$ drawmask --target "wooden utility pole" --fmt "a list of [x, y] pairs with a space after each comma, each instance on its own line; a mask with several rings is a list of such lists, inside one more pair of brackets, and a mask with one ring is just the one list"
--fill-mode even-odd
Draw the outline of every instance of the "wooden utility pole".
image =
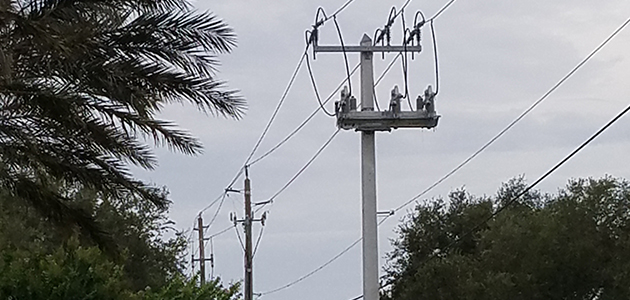
[[[244, 278], [244, 300], [253, 300], [253, 260], [252, 231], [252, 226], [254, 222], [260, 222], [264, 227], [266, 218], [266, 212], [262, 214], [261, 218], [255, 219], [252, 211], [251, 190], [251, 185], [248, 172], [248, 168], [245, 169], [244, 193], [245, 203], [245, 219], [237, 219], [234, 214], [230, 216], [236, 227], [236, 223], [242, 223], [245, 230], [245, 238], [244, 271], [245, 271]], [[269, 203], [270, 201], [258, 203], [253, 205], [259, 205]]]
[[245, 245], [245, 262], [244, 266], [245, 270], [244, 287], [244, 300], [253, 300], [253, 284], [252, 241], [252, 220], [253, 222], [251, 207], [251, 193], [250, 180], [248, 176], [248, 171], [246, 167], [245, 172], [246, 177], [244, 184], [245, 212], [245, 218], [244, 223], [246, 240]]
[[198, 259], [193, 258], [193, 263], [197, 261], [199, 262], [200, 270], [200, 284], [204, 284], [206, 280], [205, 276], [206, 274], [205, 265], [206, 261], [210, 261], [213, 265], [213, 258], [214, 260], [212, 253], [210, 258], [205, 258], [205, 249], [204, 244], [207, 239], [204, 236], [204, 229], [208, 227], [203, 225], [203, 219], [201, 214], [199, 214], [197, 222], [198, 220], [197, 228], [193, 229], [198, 231], [199, 255]]

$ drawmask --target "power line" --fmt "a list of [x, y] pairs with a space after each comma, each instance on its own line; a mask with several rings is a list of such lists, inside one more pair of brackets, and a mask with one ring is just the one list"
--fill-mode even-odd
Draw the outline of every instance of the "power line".
[[233, 226], [232, 225], [216, 233], [211, 235], [209, 238], [213, 238], [221, 235], [229, 231]]
[[275, 119], [279, 111], [287, 96], [289, 91], [292, 86], [303, 63], [305, 58], [306, 58], [309, 45], [307, 45], [305, 50], [289, 82], [289, 83], [284, 92], [270, 119], [264, 129], [261, 135], [257, 141], [254, 147], [248, 156], [244, 164], [247, 165], [259, 147], [262, 141], [266, 135], [271, 125]]
[[630, 110], [630, 105], [629, 105], [584, 142], [580, 146], [575, 149], [563, 159], [555, 165], [515, 197], [506, 202], [506, 204], [499, 208], [483, 221], [478, 224], [448, 245], [446, 248], [449, 248], [455, 245], [465, 237], [471, 234], [475, 231], [498, 215], [523, 196], [554, 172], [576, 155], [622, 117]]
[[[307, 56], [306, 60], [307, 66], [308, 71], [314, 91], [317, 100], [319, 104], [321, 110], [327, 115], [331, 117], [335, 117], [335, 114], [329, 112], [325, 109], [324, 104], [321, 99], [319, 93], [312, 70], [309, 57]], [[345, 81], [349, 82], [350, 74], [349, 69], [348, 71], [348, 75]]]
[[431, 21], [435, 19], [440, 16], [443, 12], [451, 6], [456, 0], [451, 0], [444, 6], [432, 17], [427, 21]]
[[341, 252], [317, 268], [310, 272], [291, 282], [275, 289], [261, 293], [261, 296], [272, 294], [288, 288], [308, 278], [326, 267], [343, 255], [353, 248], [357, 244], [362, 240], [360, 238], [353, 243]]
[[541, 97], [496, 135], [479, 149], [452, 170], [419, 194], [403, 204], [397, 207], [394, 211], [398, 211], [420, 198], [447, 179], [466, 165], [484, 151], [491, 145], [519, 122], [551, 94], [575, 73], [585, 64], [617, 35], [622, 30], [630, 23], [630, 19], [628, 19], [586, 57]]
[[328, 146], [337, 135], [340, 131], [339, 127], [318, 150], [311, 158], [293, 177], [279, 190], [271, 197], [269, 199], [270, 202], [272, 202], [294, 182], [312, 163]]
[[[318, 107], [315, 111], [314, 110], [308, 118], [304, 121], [295, 129], [275, 146], [259, 157], [250, 162], [249, 166], [251, 166], [270, 155], [283, 145], [298, 132], [309, 122], [310, 122], [317, 113], [322, 107]], [[324, 105], [328, 103], [336, 94], [340, 90], [344, 83], [346, 83], [348, 79], [346, 77], [336, 88], [323, 102]], [[350, 74], [352, 76], [358, 69], [360, 64], [357, 64]]]
[[[507, 202], [502, 206], [492, 213], [486, 218], [461, 235], [457, 236], [453, 241], [444, 247], [439, 252], [435, 252], [426, 258], [422, 263], [426, 263], [432, 259], [437, 257], [436, 253], [446, 253], [452, 247], [459, 243], [463, 239], [472, 234], [485, 224], [486, 224], [508, 208], [522, 197], [528, 193], [535, 187], [576, 155], [622, 117], [630, 111], [630, 105], [619, 113], [579, 146], [570, 153], [526, 188]], [[393, 283], [390, 283], [385, 286], [391, 285]], [[357, 300], [361, 298], [353, 298]]]
[[[274, 152], [283, 145], [305, 126], [309, 122], [310, 122], [317, 113], [322, 108], [319, 107], [313, 111], [306, 120], [302, 122], [299, 126], [276, 145], [259, 157], [251, 161], [249, 164], [251, 166], [255, 164], [268, 156]], [[375, 86], [377, 86], [393, 66], [397, 59], [403, 55], [400, 52], [389, 64], [379, 77], [375, 82]], [[346, 77], [334, 90], [321, 104], [325, 105], [328, 103], [348, 80]], [[360, 65], [357, 64], [350, 73], [351, 77], [357, 71]]]
[[199, 211], [197, 215], [200, 215], [213, 206], [218, 202], [225, 196], [226, 192], [224, 190], [224, 193], [223, 193], [216, 198], [209, 204]]
[[345, 3], [338, 9], [329, 17], [326, 17], [326, 20], [325, 18], [324, 22], [329, 20], [332, 18], [334, 18], [351, 4], [354, 0], [349, 0]]

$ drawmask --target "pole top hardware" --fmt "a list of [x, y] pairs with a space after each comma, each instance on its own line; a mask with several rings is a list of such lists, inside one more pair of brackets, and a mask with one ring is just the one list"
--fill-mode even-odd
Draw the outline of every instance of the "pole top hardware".
[[337, 126], [342, 129], [346, 130], [367, 131], [388, 131], [399, 128], [425, 128], [429, 129], [437, 126], [440, 116], [435, 113], [435, 93], [430, 85], [425, 91], [423, 95], [419, 95], [417, 100], [416, 110], [406, 111], [401, 110], [401, 100], [403, 96], [399, 91], [397, 85], [392, 89], [389, 109], [386, 111], [357, 110], [356, 99], [349, 94], [346, 86], [341, 92], [341, 99], [335, 103], [335, 112], [337, 119]]

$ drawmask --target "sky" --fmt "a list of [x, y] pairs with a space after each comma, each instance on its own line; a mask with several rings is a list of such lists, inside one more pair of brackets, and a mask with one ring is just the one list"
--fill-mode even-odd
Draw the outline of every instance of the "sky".
[[[457, 0], [434, 21], [439, 60], [439, 91], [435, 107], [441, 117], [437, 129], [405, 129], [376, 133], [378, 210], [386, 212], [406, 203], [465, 160], [534, 103], [630, 17], [630, 2], [622, 0], [596, 1], [577, 0], [481, 1]], [[222, 63], [218, 76], [247, 100], [249, 109], [242, 120], [205, 115], [192, 107], [175, 105], [165, 109], [162, 118], [174, 121], [204, 142], [204, 154], [191, 157], [156, 148], [161, 164], [154, 172], [135, 170], [137, 177], [169, 188], [173, 203], [169, 214], [179, 229], [190, 232], [197, 214], [220, 196], [238, 172], [274, 112], [305, 49], [305, 31], [311, 29], [319, 6], [330, 16], [347, 1], [336, 0], [304, 1], [286, 0], [197, 0], [193, 4], [198, 11], [210, 11], [231, 26], [238, 36], [238, 47], [230, 54], [219, 56]], [[332, 263], [288, 288], [268, 293], [293, 282], [324, 264], [361, 237], [360, 152], [360, 133], [342, 130], [303, 173], [258, 214], [268, 211], [267, 221], [254, 258], [254, 293], [262, 293], [259, 299], [344, 300], [361, 295], [361, 250], [357, 245]], [[530, 113], [472, 161], [417, 201], [424, 202], [462, 187], [474, 195], [493, 195], [503, 182], [521, 175], [532, 183], [628, 105], [630, 69], [630, 29], [625, 29]], [[269, 200], [303, 167], [336, 130], [335, 119], [319, 112], [300, 132], [272, 154], [249, 168], [254, 203]], [[537, 187], [543, 192], [554, 193], [572, 178], [612, 176], [630, 178], [627, 156], [630, 151], [630, 117], [624, 117]], [[258, 157], [278, 143], [319, 107], [306, 67], [303, 63], [276, 117], [254, 157]], [[355, 0], [336, 16], [345, 45], [357, 45], [364, 33], [370, 36], [386, 23], [391, 7], [400, 8], [406, 1]], [[227, 283], [243, 279], [243, 252], [237, 232], [243, 236], [240, 226], [215, 237], [205, 256], [215, 255], [213, 274]], [[408, 88], [412, 99], [436, 82], [429, 25], [423, 27], [422, 52], [409, 57]], [[325, 98], [347, 77], [343, 54], [318, 54], [311, 64], [319, 93]], [[230, 214], [243, 215], [243, 194], [232, 194], [201, 213], [207, 225], [216, 213], [216, 218], [207, 230], [209, 236], [231, 226]], [[384, 265], [398, 224], [413, 207], [414, 201], [379, 226], [380, 265]], [[386, 108], [392, 86], [405, 87], [400, 59], [375, 89], [380, 106]], [[444, 0], [411, 1], [403, 13], [410, 28], [417, 10], [430, 18], [448, 2]], [[320, 28], [320, 44], [339, 45], [340, 40], [332, 20]], [[396, 54], [374, 55], [375, 78], [379, 77]], [[392, 29], [392, 45], [402, 41], [402, 21], [398, 18]], [[355, 96], [360, 100], [358, 72], [351, 80]], [[358, 54], [348, 54], [350, 69], [358, 63]], [[243, 189], [243, 177], [239, 177], [232, 188]], [[254, 240], [258, 238], [262, 225], [254, 224]], [[324, 107], [333, 110], [332, 100]]]

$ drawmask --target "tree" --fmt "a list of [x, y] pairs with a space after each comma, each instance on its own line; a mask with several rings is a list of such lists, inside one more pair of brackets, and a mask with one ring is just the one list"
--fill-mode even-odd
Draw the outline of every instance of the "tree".
[[[108, 232], [117, 243], [121, 253], [120, 258], [114, 259], [97, 248], [92, 240], [81, 235], [75, 230], [53, 227], [44, 218], [25, 203], [13, 200], [7, 193], [0, 193], [0, 299], [123, 299], [136, 300], [171, 299], [192, 300], [196, 299], [219, 300], [231, 300], [238, 297], [239, 284], [234, 284], [224, 288], [219, 279], [199, 286], [196, 278], [187, 278], [183, 275], [185, 264], [187, 244], [180, 232], [167, 239], [165, 234], [173, 230], [166, 209], [159, 208], [149, 202], [134, 198], [103, 198], [93, 191], [83, 189], [66, 193], [74, 205], [94, 214], [97, 222], [108, 228]], [[61, 186], [61, 190], [71, 190]]]
[[544, 195], [537, 192], [530, 193], [486, 222], [490, 215], [526, 188], [523, 179], [512, 180], [503, 186], [494, 198], [476, 198], [461, 191], [451, 193], [449, 206], [440, 200], [416, 208], [398, 228], [399, 237], [394, 242], [394, 251], [389, 254], [389, 262], [386, 272], [387, 287], [382, 295], [384, 299], [607, 299], [626, 299], [630, 297], [630, 184], [625, 180], [607, 177], [600, 179], [574, 179], [556, 195]]
[[58, 188], [59, 184], [95, 190], [107, 197], [118, 198], [132, 196], [165, 208], [168, 201], [161, 191], [133, 178], [127, 168], [129, 164], [148, 169], [155, 168], [156, 160], [146, 139], [187, 154], [200, 153], [200, 142], [170, 122], [158, 119], [156, 115], [165, 105], [173, 103], [190, 103], [207, 113], [238, 118], [243, 114], [244, 102], [235, 91], [225, 90], [223, 82], [216, 78], [217, 54], [229, 52], [235, 45], [235, 36], [228, 26], [210, 13], [197, 13], [191, 10], [186, 0], [0, 0], [0, 187], [18, 201], [24, 201], [51, 220], [63, 225], [77, 224], [104, 248], [111, 243], [92, 215], [76, 206]]

